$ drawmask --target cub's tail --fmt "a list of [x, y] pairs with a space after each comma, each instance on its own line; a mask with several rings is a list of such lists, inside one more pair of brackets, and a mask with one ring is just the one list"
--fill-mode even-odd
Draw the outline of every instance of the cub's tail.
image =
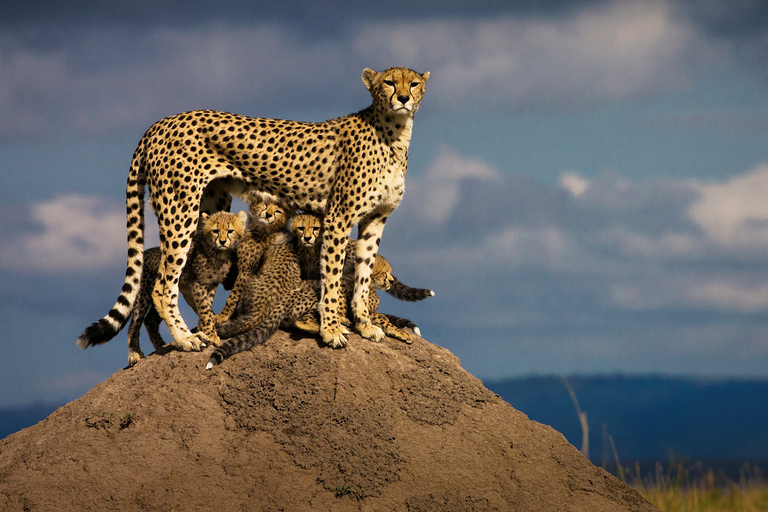
[[396, 277], [390, 288], [386, 290], [387, 293], [399, 300], [411, 302], [420, 301], [435, 295], [433, 290], [422, 288], [413, 288], [400, 282]]
[[263, 321], [257, 323], [253, 328], [226, 340], [214, 351], [206, 365], [205, 369], [208, 370], [219, 364], [225, 359], [237, 353], [245, 351], [257, 345], [262, 344], [273, 334], [276, 332], [286, 314], [286, 307], [282, 304], [276, 304]]
[[412, 330], [417, 336], [422, 336], [419, 327], [412, 321], [408, 319], [403, 318], [388, 314], [384, 314], [395, 327], [401, 328], [408, 328]]
[[102, 318], [88, 327], [77, 340], [77, 345], [82, 349], [95, 345], [106, 343], [116, 336], [127, 323], [139, 292], [144, 256], [144, 193], [146, 182], [146, 177], [144, 165], [144, 145], [140, 143], [133, 156], [126, 189], [127, 235], [128, 246], [126, 274], [121, 293], [111, 310]]

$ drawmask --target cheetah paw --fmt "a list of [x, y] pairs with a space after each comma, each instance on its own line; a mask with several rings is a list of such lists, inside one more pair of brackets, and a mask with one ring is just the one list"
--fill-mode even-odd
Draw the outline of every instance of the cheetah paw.
[[360, 335], [365, 338], [369, 339], [375, 342], [381, 342], [385, 338], [385, 334], [383, 330], [379, 327], [369, 323], [370, 324], [358, 324], [356, 328]]
[[204, 334], [200, 332], [190, 333], [190, 335], [184, 338], [174, 339], [172, 345], [183, 351], [201, 351], [211, 340]]
[[346, 347], [347, 343], [346, 337], [344, 335], [344, 329], [339, 325], [324, 329], [321, 332], [321, 336], [324, 343], [330, 346], [335, 349], [338, 348], [342, 348]]
[[129, 356], [128, 363], [131, 367], [138, 363], [144, 356], [144, 354], [140, 350], [138, 351], [129, 351]]

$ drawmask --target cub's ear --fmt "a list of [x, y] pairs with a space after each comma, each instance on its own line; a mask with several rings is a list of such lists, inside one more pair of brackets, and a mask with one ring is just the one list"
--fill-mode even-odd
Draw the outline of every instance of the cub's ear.
[[204, 212], [202, 212], [201, 217], [202, 220], [204, 221], [208, 219], [210, 215], [208, 213]]
[[430, 72], [428, 71], [424, 73], [421, 76], [426, 84], [430, 76]]
[[237, 216], [240, 221], [244, 223], [248, 222], [247, 221], [247, 214], [246, 212], [241, 210], [241, 211], [238, 212]]
[[369, 68], [365, 68], [362, 73], [361, 78], [367, 88], [370, 92], [373, 86], [373, 82], [377, 75], [377, 72]]

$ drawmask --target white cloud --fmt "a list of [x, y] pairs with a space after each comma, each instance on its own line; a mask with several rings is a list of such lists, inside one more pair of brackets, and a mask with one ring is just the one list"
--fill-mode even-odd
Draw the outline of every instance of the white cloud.
[[768, 163], [757, 167], [749, 172], [734, 177], [722, 182], [694, 182], [693, 186], [702, 196], [689, 210], [689, 215], [713, 242], [731, 251], [750, 250], [765, 251], [768, 247], [768, 202], [765, 195], [768, 190]]
[[461, 186], [468, 180], [486, 181], [491, 180], [500, 180], [501, 174], [491, 166], [480, 160], [465, 157], [448, 148], [442, 148], [435, 160], [426, 170], [422, 177], [408, 177], [407, 188], [416, 189], [408, 193], [417, 195], [421, 198], [419, 205], [419, 215], [433, 222], [445, 221], [460, 201]]
[[108, 203], [97, 198], [75, 195], [64, 195], [47, 202], [32, 204], [30, 210], [30, 219], [39, 227], [39, 231], [18, 234], [13, 237], [16, 242], [4, 244], [0, 252], [0, 263], [4, 269], [30, 273], [77, 272], [104, 268], [125, 260], [127, 247], [126, 242], [125, 213], [120, 204]]
[[586, 192], [590, 187], [589, 181], [575, 173], [568, 172], [562, 174], [559, 182], [562, 187], [576, 197], [580, 196]]

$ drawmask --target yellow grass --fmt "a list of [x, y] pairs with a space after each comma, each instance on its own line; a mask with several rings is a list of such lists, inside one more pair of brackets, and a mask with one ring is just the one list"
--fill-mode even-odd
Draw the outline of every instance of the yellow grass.
[[763, 480], [759, 470], [746, 467], [743, 471], [739, 482], [727, 481], [717, 478], [712, 470], [707, 470], [701, 477], [691, 478], [688, 470], [683, 463], [670, 464], [670, 468], [665, 474], [658, 465], [655, 475], [638, 478], [640, 468], [635, 468], [635, 474], [631, 484], [650, 502], [662, 512], [757, 512], [768, 511], [768, 483]]

